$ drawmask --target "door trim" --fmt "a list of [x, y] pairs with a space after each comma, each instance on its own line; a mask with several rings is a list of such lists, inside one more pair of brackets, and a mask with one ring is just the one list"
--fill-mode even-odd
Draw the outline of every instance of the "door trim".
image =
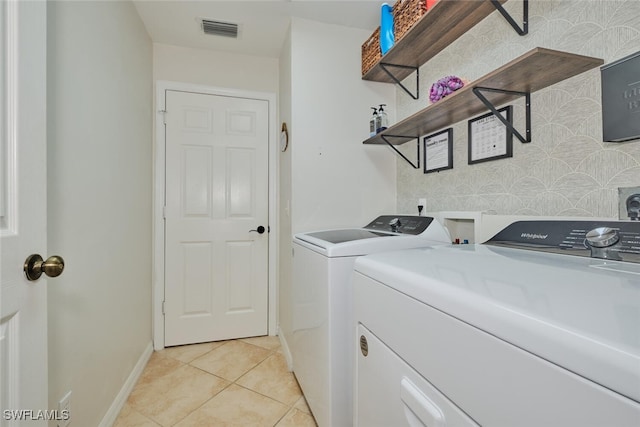
[[268, 150], [269, 162], [268, 171], [269, 205], [268, 210], [270, 231], [269, 235], [268, 256], [268, 335], [276, 335], [277, 329], [277, 287], [276, 283], [277, 271], [277, 264], [276, 260], [278, 231], [277, 226], [277, 154], [276, 133], [277, 129], [276, 118], [276, 93], [256, 92], [198, 85], [180, 82], [166, 81], [156, 81], [154, 157], [153, 224], [153, 235], [152, 250], [153, 256], [152, 317], [154, 350], [160, 350], [164, 348], [164, 316], [162, 312], [162, 307], [165, 296], [164, 288], [165, 276], [164, 246], [165, 238], [164, 215], [165, 179], [165, 133], [163, 115], [163, 111], [165, 107], [165, 94], [167, 90], [182, 91], [223, 96], [228, 96], [268, 101], [269, 107], [268, 130]]

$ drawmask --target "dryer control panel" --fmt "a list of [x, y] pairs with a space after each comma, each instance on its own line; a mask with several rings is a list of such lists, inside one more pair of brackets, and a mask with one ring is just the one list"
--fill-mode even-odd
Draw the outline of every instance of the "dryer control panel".
[[415, 235], [419, 235], [426, 230], [434, 219], [433, 217], [419, 216], [410, 216], [384, 215], [379, 217], [363, 228], [371, 230]]
[[574, 221], [554, 220], [552, 221], [519, 221], [510, 225], [491, 238], [486, 244], [555, 253], [640, 263], [640, 221]]

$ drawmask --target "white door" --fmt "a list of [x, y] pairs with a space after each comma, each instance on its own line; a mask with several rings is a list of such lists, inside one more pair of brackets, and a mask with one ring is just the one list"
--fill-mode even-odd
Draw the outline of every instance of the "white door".
[[46, 2], [0, 1], [0, 234], [0, 401], [1, 407], [0, 426], [22, 425], [18, 419], [29, 419], [29, 413], [4, 412], [8, 410], [44, 410], [48, 409], [47, 392], [47, 300], [46, 280], [28, 281], [23, 271], [24, 262], [28, 255], [38, 253], [43, 255], [47, 248], [46, 231]]
[[268, 101], [168, 90], [165, 99], [166, 172], [165, 251], [165, 345], [170, 346], [267, 334], [268, 292]]

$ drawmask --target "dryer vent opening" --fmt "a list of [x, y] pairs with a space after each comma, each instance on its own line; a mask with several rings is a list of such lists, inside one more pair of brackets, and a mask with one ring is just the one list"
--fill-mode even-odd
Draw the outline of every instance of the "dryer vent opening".
[[211, 20], [202, 19], [202, 29], [205, 34], [227, 37], [234, 38], [238, 38], [238, 24], [231, 23]]

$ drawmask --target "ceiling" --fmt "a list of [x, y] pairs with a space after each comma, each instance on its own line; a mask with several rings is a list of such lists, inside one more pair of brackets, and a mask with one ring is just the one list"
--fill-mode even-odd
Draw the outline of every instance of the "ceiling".
[[[287, 33], [291, 17], [303, 18], [328, 23], [373, 31], [379, 24], [379, 16], [380, 6], [385, 0], [364, 0], [348, 1], [326, 0], [263, 0], [257, 1], [237, 0], [233, 1], [203, 0], [195, 1], [133, 0], [138, 12], [153, 42], [195, 48], [278, 58]], [[203, 34], [200, 21], [202, 18], [239, 24], [239, 35], [237, 39]]]

